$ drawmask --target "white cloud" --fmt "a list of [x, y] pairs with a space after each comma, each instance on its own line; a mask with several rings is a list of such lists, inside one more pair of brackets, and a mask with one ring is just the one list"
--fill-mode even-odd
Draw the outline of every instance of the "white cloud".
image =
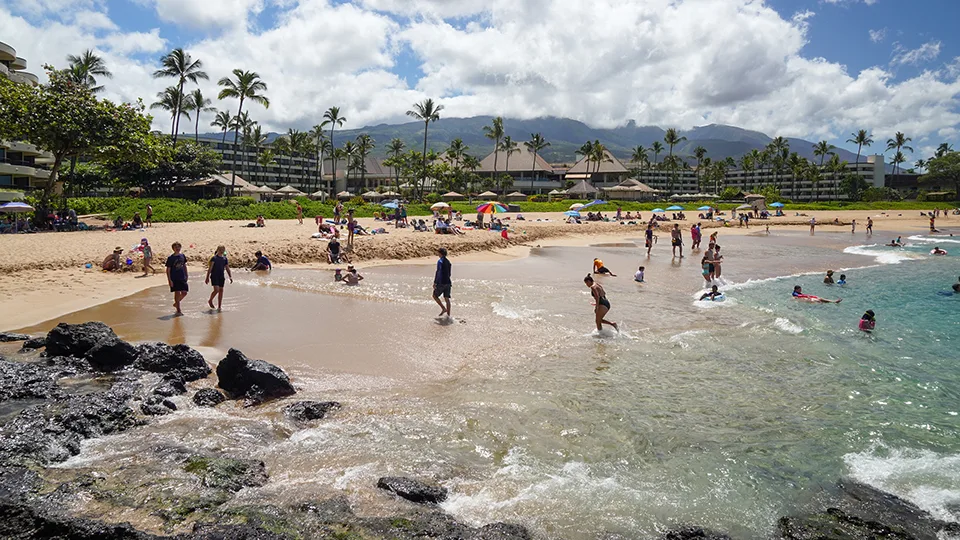
[[75, 13], [73, 17], [73, 23], [82, 28], [90, 29], [117, 30], [117, 26], [109, 17], [106, 13], [97, 11], [87, 10], [83, 10]]
[[937, 41], [932, 41], [923, 44], [919, 47], [915, 49], [908, 49], [897, 42], [894, 46], [893, 57], [891, 61], [891, 65], [916, 65], [934, 60], [939, 56], [941, 46], [941, 42]]
[[[201, 84], [205, 95], [216, 97], [216, 80], [237, 68], [257, 71], [269, 87], [270, 109], [251, 104], [249, 113], [269, 130], [306, 129], [319, 122], [325, 109], [339, 105], [351, 128], [373, 123], [407, 121], [404, 112], [416, 101], [431, 96], [445, 105], [445, 116], [500, 114], [508, 117], [565, 116], [608, 128], [628, 121], [686, 128], [713, 121], [786, 136], [844, 138], [855, 129], [869, 129], [879, 140], [902, 130], [919, 141], [960, 125], [960, 61], [902, 80], [888, 67], [873, 67], [854, 74], [829, 59], [804, 57], [812, 13], [804, 11], [786, 19], [758, 0], [551, 0], [355, 0], [351, 3], [316, 0], [270, 2], [271, 16], [256, 18], [268, 0], [222, 0], [197, 3], [180, 0], [139, 0], [176, 25], [206, 27], [206, 37], [194, 43], [177, 42], [159, 31], [129, 32], [109, 27], [106, 8], [89, 2], [38, 24], [31, 15], [0, 8], [0, 34], [35, 66], [45, 62], [62, 65], [64, 56], [89, 48], [101, 49], [115, 79], [105, 81], [107, 98], [150, 102], [170, 81], [152, 79], [156, 59], [167, 49], [181, 45], [202, 62], [211, 79]], [[932, 42], [912, 51], [898, 49], [892, 67], [936, 59], [941, 44]], [[418, 82], [396, 75], [398, 55], [410, 53], [424, 75]], [[156, 118], [155, 128], [168, 130], [169, 118]], [[214, 104], [235, 112], [235, 99]], [[257, 20], [272, 20], [271, 28], [257, 28]], [[104, 19], [78, 13], [87, 11], [104, 14]]]
[[877, 3], [880, 0], [821, 0], [822, 3], [838, 5], [850, 5], [860, 3], [862, 3], [868, 6], [871, 6]]
[[883, 42], [886, 38], [887, 34], [887, 28], [883, 28], [875, 30], [873, 29], [869, 30], [869, 36], [870, 40], [874, 43], [879, 43]]

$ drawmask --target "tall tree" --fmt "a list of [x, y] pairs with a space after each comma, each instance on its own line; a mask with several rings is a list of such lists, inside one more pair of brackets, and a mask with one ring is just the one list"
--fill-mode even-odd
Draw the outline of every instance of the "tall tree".
[[420, 102], [414, 104], [413, 109], [406, 111], [407, 115], [424, 122], [423, 163], [422, 176], [420, 186], [420, 197], [422, 200], [423, 194], [423, 189], [426, 181], [427, 167], [427, 141], [429, 124], [440, 119], [440, 112], [444, 109], [443, 105], [436, 104], [430, 97]]
[[892, 161], [894, 168], [894, 174], [896, 175], [900, 173], [900, 165], [907, 162], [907, 158], [903, 152], [898, 150], [894, 155]]
[[920, 178], [920, 182], [927, 183], [937, 182], [938, 183], [949, 182], [953, 184], [955, 196], [960, 198], [960, 153], [950, 150], [943, 153], [928, 160], [926, 164], [927, 174]]
[[[518, 143], [512, 140], [511, 136], [504, 136], [499, 149], [505, 153], [505, 175], [510, 175], [509, 164], [510, 155], [520, 152]], [[502, 196], [505, 193], [501, 193]], [[501, 190], [502, 192], [502, 185]]]
[[504, 128], [503, 118], [499, 116], [492, 120], [492, 124], [489, 126], [484, 126], [483, 129], [484, 136], [488, 139], [494, 141], [494, 163], [493, 178], [496, 182], [498, 169], [498, 158], [501, 141], [505, 133]]
[[[662, 168], [658, 158], [659, 154], [663, 152], [665, 148], [660, 141], [654, 141], [652, 144], [651, 149], [654, 153], [654, 161], [653, 165], [658, 171]], [[659, 172], [657, 176], [659, 180]]]
[[[232, 73], [234, 78], [227, 77], [221, 78], [218, 83], [222, 88], [218, 95], [218, 99], [235, 98], [239, 100], [237, 117], [243, 113], [244, 100], [248, 100], [260, 104], [268, 109], [271, 101], [263, 94], [267, 91], [267, 86], [256, 72], [234, 69]], [[231, 195], [235, 186], [235, 177], [236, 161], [238, 156], [237, 145], [239, 137], [239, 130], [235, 130], [233, 165], [231, 173]]]
[[942, 142], [938, 147], [934, 155], [935, 158], [940, 158], [944, 156], [949, 153], [954, 152], [953, 146], [946, 142]]
[[275, 155], [273, 151], [269, 149], [265, 149], [262, 153], [258, 154], [257, 162], [263, 172], [264, 178], [264, 183], [266, 183], [266, 179], [268, 176], [268, 167], [275, 164]]
[[700, 190], [701, 178], [701, 167], [708, 151], [702, 146], [698, 146], [694, 150], [694, 156], [697, 160], [697, 170], [696, 174], [697, 182], [697, 189]]
[[69, 64], [67, 71], [70, 79], [75, 83], [85, 87], [94, 93], [99, 93], [105, 88], [102, 86], [98, 86], [96, 77], [112, 78], [112, 74], [107, 67], [103, 59], [91, 50], [87, 49], [78, 56], [72, 55], [67, 55], [67, 60]]
[[365, 177], [367, 171], [366, 160], [370, 153], [376, 145], [374, 140], [369, 134], [361, 134], [356, 137], [357, 151], [357, 156], [361, 163], [361, 167], [360, 171], [361, 175], [360, 183], [363, 185], [363, 189], [367, 189]]
[[189, 98], [181, 93], [177, 86], [169, 86], [163, 91], [157, 94], [158, 100], [150, 105], [150, 109], [162, 109], [171, 114], [172, 129], [176, 129], [178, 116], [185, 116], [190, 120], [189, 107]]
[[531, 169], [531, 194], [533, 194], [534, 186], [534, 182], [536, 175], [537, 157], [541, 151], [550, 146], [550, 143], [543, 137], [542, 133], [532, 133], [529, 141], [524, 142], [524, 146], [533, 154], [533, 163]]
[[669, 152], [671, 171], [671, 175], [670, 184], [671, 188], [676, 179], [676, 163], [673, 156], [674, 147], [682, 142], [687, 140], [685, 136], [680, 136], [678, 131], [674, 128], [667, 128], [664, 138], [664, 142], [669, 146]]
[[400, 138], [393, 138], [387, 146], [387, 151], [390, 156], [391, 162], [389, 166], [393, 168], [395, 176], [396, 184], [395, 192], [400, 193], [400, 170], [403, 166], [403, 153], [405, 149], [405, 143]]
[[774, 182], [778, 190], [781, 188], [780, 176], [782, 172], [789, 154], [789, 143], [783, 136], [777, 136], [767, 145], [771, 155], [771, 161], [774, 168]]
[[195, 141], [199, 142], [199, 127], [200, 117], [202, 112], [213, 112], [217, 109], [211, 106], [211, 100], [204, 97], [201, 89], [196, 88], [188, 95], [189, 99], [189, 110], [194, 111], [195, 117]]
[[317, 158], [316, 169], [316, 189], [319, 190], [321, 181], [323, 156], [329, 144], [326, 138], [323, 124], [318, 124], [312, 127], [309, 134], [313, 142], [314, 148], [313, 156]]
[[834, 185], [834, 196], [835, 200], [839, 200], [839, 194], [840, 178], [846, 170], [848, 164], [845, 160], [841, 160], [839, 156], [835, 153], [833, 153], [828, 164], [828, 170], [831, 172]]
[[[241, 176], [243, 176], [243, 172], [246, 166], [246, 151], [245, 146], [249, 139], [249, 132], [255, 123], [249, 116], [245, 110], [241, 115], [234, 117], [231, 121], [230, 127], [240, 133], [240, 146], [234, 145], [235, 151], [235, 155], [243, 154], [243, 159], [240, 164]], [[236, 157], [233, 163], [236, 164]]]
[[339, 155], [336, 151], [334, 134], [337, 127], [341, 127], [345, 122], [346, 118], [341, 116], [339, 107], [334, 106], [329, 108], [323, 115], [324, 120], [320, 126], [330, 126], [330, 152], [331, 164], [333, 169], [332, 174], [333, 181], [331, 191], [331, 196], [335, 196], [336, 185], [337, 163]]
[[908, 144], [913, 140], [909, 137], [907, 137], [901, 132], [897, 132], [894, 138], [888, 139], [886, 149], [888, 151], [895, 150], [895, 160], [897, 156], [899, 154], [902, 159], [898, 163], [895, 161], [894, 166], [894, 175], [899, 174], [899, 164], [906, 161], [906, 157], [902, 154], [902, 150], [907, 150], [912, 153], [915, 150]]
[[[820, 158], [819, 169], [821, 177], [824, 169], [823, 164], [827, 155], [832, 155], [835, 147], [824, 140], [813, 145], [814, 155]], [[816, 181], [815, 183], [815, 200], [818, 200], [819, 191], [816, 187]]]
[[608, 156], [608, 150], [599, 140], [595, 140], [592, 145], [591, 150], [591, 158], [595, 165], [595, 174], [599, 174], [599, 170], [602, 162], [609, 162], [613, 161]]
[[353, 141], [346, 141], [343, 146], [341, 155], [345, 160], [346, 167], [347, 191], [350, 191], [350, 184], [351, 172], [356, 170], [354, 159], [356, 155], [357, 147]]
[[804, 171], [807, 165], [806, 158], [801, 157], [797, 152], [792, 152], [787, 160], [787, 164], [792, 176], [792, 198], [797, 199], [799, 198], [799, 192], [797, 188], [797, 182], [803, 177]]
[[[188, 81], [196, 84], [200, 79], [207, 80], [208, 76], [204, 70], [201, 60], [193, 60], [190, 55], [181, 48], [176, 48], [161, 58], [161, 68], [152, 73], [154, 78], [176, 78], [178, 91], [182, 96], [184, 84]], [[179, 114], [176, 114], [173, 129], [173, 141], [175, 145], [179, 132]]]
[[741, 156], [739, 165], [743, 174], [742, 178], [744, 191], [749, 191], [749, 183], [747, 179], [749, 174], [754, 170], [754, 161], [753, 157], [749, 152]]
[[222, 132], [222, 146], [225, 142], [226, 134], [231, 125], [231, 117], [228, 111], [218, 111], [216, 116], [213, 122], [211, 122], [210, 126], [219, 128]]
[[643, 169], [645, 165], [649, 165], [648, 156], [648, 150], [641, 145], [638, 145], [632, 150], [631, 161], [637, 164], [638, 170], [638, 176], [637, 180], [639, 181], [643, 173]]
[[248, 135], [249, 142], [255, 149], [255, 158], [258, 165], [261, 152], [261, 150], [266, 143], [267, 135], [263, 133], [262, 126], [256, 123], [249, 132], [249, 137]]
[[586, 170], [585, 178], [592, 180], [592, 173], [590, 170], [594, 155], [593, 148], [593, 141], [587, 141], [574, 153], [581, 156], [585, 161], [585, 172]]
[[289, 161], [289, 157], [291, 153], [291, 147], [290, 142], [287, 136], [282, 135], [273, 140], [272, 147], [276, 155], [275, 159], [279, 169], [278, 183], [285, 185], [289, 183], [284, 178], [284, 158], [287, 158], [287, 162], [292, 165], [292, 162]]
[[861, 153], [863, 147], [870, 147], [874, 141], [871, 134], [869, 134], [867, 130], [861, 129], [854, 133], [851, 134], [851, 138], [846, 141], [847, 143], [856, 144], [858, 145], [858, 149], [856, 161], [856, 173], [859, 177], [860, 172], [859, 168]]

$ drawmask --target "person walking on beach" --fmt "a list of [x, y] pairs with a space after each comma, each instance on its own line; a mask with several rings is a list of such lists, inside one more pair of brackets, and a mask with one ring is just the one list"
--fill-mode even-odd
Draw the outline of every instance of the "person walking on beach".
[[648, 258], [651, 254], [652, 246], [653, 246], [655, 239], [653, 232], [653, 223], [648, 223], [645, 233], [645, 245], [647, 252]]
[[606, 297], [605, 292], [602, 286], [594, 281], [593, 276], [589, 274], [583, 279], [586, 286], [591, 290], [591, 294], [594, 300], [595, 309], [596, 325], [598, 332], [602, 331], [602, 325], [605, 324], [609, 325], [619, 332], [617, 323], [608, 321], [604, 318], [610, 309], [611, 305]]
[[300, 203], [298, 201], [296, 204], [297, 217], [299, 225], [303, 225], [303, 209]]
[[[438, 317], [446, 316], [451, 318], [451, 293], [452, 283], [451, 274], [452, 266], [450, 262], [447, 258], [447, 249], [441, 247], [438, 251], [439, 257], [436, 268], [433, 291], [433, 298], [437, 304], [441, 307], [441, 312]], [[441, 296], [444, 298], [445, 304], [440, 300]]]
[[147, 203], [146, 208], [146, 217], [145, 224], [146, 222], [146, 227], [152, 227], [152, 223], [153, 209], [151, 205]]
[[866, 230], [867, 235], [872, 235], [873, 231], [873, 223], [872, 218], [868, 217], [867, 225]]
[[173, 252], [166, 260], [166, 274], [170, 290], [174, 295], [174, 301], [173, 305], [176, 310], [175, 315], [182, 315], [181, 302], [188, 293], [189, 289], [188, 284], [188, 279], [187, 260], [185, 255], [180, 252], [182, 247], [180, 242], [175, 242], [171, 245]]
[[151, 264], [153, 257], [152, 249], [148, 242], [147, 238], [141, 238], [141, 249], [143, 256], [143, 271], [144, 269], [143, 277], [147, 276], [149, 271], [155, 274], [156, 270]]
[[691, 251], [699, 249], [702, 238], [702, 234], [700, 226], [700, 223], [696, 223], [695, 225], [691, 226], [691, 232], [692, 242]]
[[225, 246], [221, 245], [216, 248], [215, 254], [208, 263], [208, 269], [205, 280], [205, 284], [212, 284], [213, 290], [208, 300], [208, 304], [211, 309], [214, 309], [213, 300], [217, 296], [217, 311], [222, 311], [222, 302], [225, 283], [225, 278], [229, 277], [231, 285], [233, 283], [232, 276], [227, 259], [225, 256]]
[[671, 229], [672, 244], [673, 256], [677, 258], [677, 250], [679, 247], [679, 258], [683, 258], [682, 241], [682, 234], [678, 224], [674, 224], [672, 231]]
[[356, 229], [356, 222], [353, 216], [353, 210], [352, 208], [348, 210], [347, 217], [347, 231], [348, 229], [347, 248], [352, 249], [353, 245], [355, 229]]
[[851, 224], [851, 234], [855, 234], [856, 226], [856, 220], [854, 219], [852, 219]]
[[343, 208], [343, 204], [339, 202], [335, 205], [334, 212], [334, 221], [336, 226], [339, 227], [341, 224], [341, 216]]

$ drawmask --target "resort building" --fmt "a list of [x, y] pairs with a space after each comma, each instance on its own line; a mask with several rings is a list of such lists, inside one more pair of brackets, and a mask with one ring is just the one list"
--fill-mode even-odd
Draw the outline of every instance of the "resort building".
[[[44, 187], [50, 176], [49, 166], [53, 163], [53, 156], [32, 145], [20, 142], [0, 140], [0, 189], [15, 189], [30, 190]], [[34, 74], [24, 71], [27, 67], [27, 60], [16, 55], [15, 49], [0, 41], [0, 77], [4, 77], [16, 83], [34, 86], [39, 84], [38, 78]]]
[[533, 153], [528, 150], [525, 145], [520, 144], [515, 152], [511, 153], [508, 161], [506, 152], [502, 151], [492, 152], [481, 160], [481, 166], [477, 173], [483, 177], [494, 177], [494, 166], [496, 161], [496, 176], [509, 175], [513, 181], [513, 188], [520, 192], [528, 194], [545, 193], [555, 189], [562, 189], [564, 181], [563, 176], [555, 171], [554, 167], [545, 161], [542, 156], [537, 155], [535, 162]]
[[582, 158], [567, 171], [564, 176], [564, 182], [571, 180], [575, 182], [585, 180], [597, 188], [603, 189], [616, 186], [628, 178], [631, 173], [618, 158], [612, 155], [609, 151], [605, 151], [604, 159], [598, 163], [587, 159], [587, 157]]
[[[312, 155], [275, 155], [273, 161], [265, 167], [259, 164], [258, 159], [264, 150], [273, 149], [272, 144], [268, 143], [260, 148], [238, 144], [236, 155], [236, 175], [244, 178], [250, 183], [275, 189], [288, 185], [294, 186], [304, 192], [311, 193], [319, 189], [329, 192], [331, 186], [318, 182], [317, 159]], [[225, 138], [216, 139], [202, 136], [198, 143], [220, 154], [222, 161], [220, 172], [229, 179], [233, 173], [235, 153], [231, 132]]]

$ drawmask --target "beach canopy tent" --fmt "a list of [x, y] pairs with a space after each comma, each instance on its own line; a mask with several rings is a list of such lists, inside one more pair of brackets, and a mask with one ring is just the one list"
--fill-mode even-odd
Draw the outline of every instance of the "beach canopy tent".
[[581, 180], [581, 181], [572, 187], [567, 190], [567, 195], [575, 195], [592, 196], [597, 193], [597, 189], [585, 180]]
[[309, 195], [310, 198], [314, 200], [325, 200], [328, 196], [328, 195], [325, 191], [321, 190], [319, 190]]
[[486, 191], [476, 196], [479, 198], [484, 198], [488, 199], [497, 197], [497, 194], [490, 191]]
[[[0, 206], [0, 212], [11, 214], [16, 214], [32, 212], [36, 209], [25, 202], [8, 202]], [[19, 222], [14, 215], [14, 232], [17, 232], [17, 222]]]
[[674, 205], [667, 208], [665, 209], [668, 211], [683, 211], [684, 209], [683, 207], [676, 205]]
[[369, 191], [362, 194], [362, 197], [366, 200], [381, 200], [384, 196], [377, 192], [373, 191]]
[[505, 196], [504, 199], [507, 201], [512, 201], [517, 202], [522, 201], [526, 201], [527, 196], [520, 192], [514, 192]]
[[288, 185], [276, 190], [276, 193], [286, 198], [292, 198], [306, 195], [305, 193], [289, 185]]
[[712, 210], [712, 207], [708, 206], [702, 206], [697, 208], [697, 210], [702, 211], [708, 211]]
[[449, 201], [460, 200], [464, 200], [465, 196], [461, 194], [454, 191], [446, 193], [441, 196], [444, 200]]
[[337, 194], [337, 198], [341, 200], [348, 200], [354, 197], [355, 196], [351, 193], [347, 191], [343, 191], [338, 193]]
[[776, 208], [783, 208], [784, 206], [784, 204], [780, 202], [776, 202], [774, 203], [773, 203], [769, 206]]
[[654, 213], [663, 213], [665, 212], [664, 209], [660, 208], [656, 208], [651, 211]]
[[381, 206], [392, 209], [398, 209], [399, 205], [398, 201], [396, 200], [390, 200], [392, 201], [387, 201], [382, 203]]
[[571, 210], [578, 210], [584, 206], [584, 204], [582, 203], [574, 203], [568, 208]]
[[433, 204], [430, 208], [432, 210], [445, 210], [450, 208], [450, 204], [443, 202], [438, 202]]

